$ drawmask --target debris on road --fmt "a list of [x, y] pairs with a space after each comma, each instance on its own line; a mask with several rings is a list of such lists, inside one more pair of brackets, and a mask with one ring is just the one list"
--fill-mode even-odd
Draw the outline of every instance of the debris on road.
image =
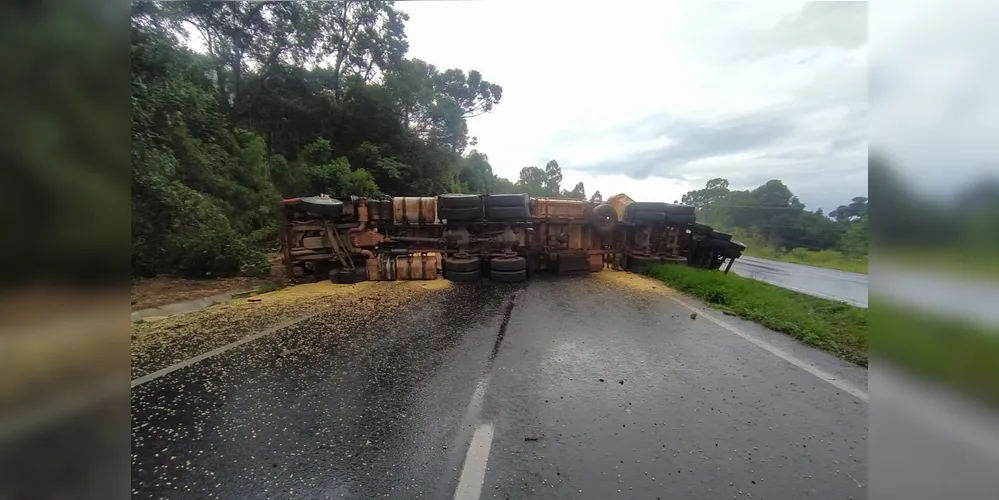
[[538, 441], [539, 439], [540, 438], [536, 435], [528, 435], [523, 439], [526, 441]]
[[696, 320], [697, 318], [697, 314], [698, 313], [695, 312], [691, 313], [690, 317], [692, 320]]
[[729, 310], [722, 310], [722, 313], [727, 316], [738, 316], [737, 313], [734, 312]]
[[333, 322], [362, 322], [369, 311], [382, 310], [400, 305], [422, 294], [449, 287], [451, 282], [439, 280], [431, 282], [365, 282], [347, 286], [333, 284], [328, 281], [285, 288], [257, 298], [259, 304], [240, 301], [228, 302], [190, 313], [168, 317], [155, 322], [132, 323], [131, 331], [131, 357], [132, 379], [199, 355], [287, 321], [313, 313], [329, 313]]

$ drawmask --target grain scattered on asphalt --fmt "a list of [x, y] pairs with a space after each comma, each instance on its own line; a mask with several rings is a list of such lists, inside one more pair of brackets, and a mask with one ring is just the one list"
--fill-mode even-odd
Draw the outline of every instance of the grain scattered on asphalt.
[[676, 296], [678, 292], [664, 284], [664, 283], [651, 277], [636, 274], [628, 272], [608, 270], [598, 272], [591, 275], [606, 284], [623, 287], [639, 292], [643, 292], [656, 293], [661, 295]]
[[187, 314], [133, 324], [131, 331], [131, 377], [135, 378], [191, 358], [290, 320], [319, 313], [362, 319], [371, 312], [399, 306], [425, 293], [442, 290], [452, 286], [450, 282], [441, 279], [430, 281], [363, 282], [349, 285], [340, 285], [327, 282], [299, 285], [254, 297], [258, 302], [239, 299]]

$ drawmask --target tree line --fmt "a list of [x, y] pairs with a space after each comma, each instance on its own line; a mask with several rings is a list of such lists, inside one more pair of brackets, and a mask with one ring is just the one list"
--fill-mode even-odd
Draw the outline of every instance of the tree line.
[[706, 182], [705, 188], [690, 191], [682, 196], [681, 202], [695, 207], [698, 221], [729, 230], [740, 230], [751, 235], [753, 239], [785, 252], [798, 248], [813, 250], [838, 250], [848, 257], [861, 258], [868, 256], [868, 197], [855, 197], [847, 204], [841, 205], [827, 215], [821, 208], [812, 211], [806, 210], [804, 205], [782, 181], [773, 179], [754, 189], [748, 190], [731, 190], [727, 179], [715, 178]]
[[[516, 182], [495, 175], [486, 154], [474, 149], [478, 139], [469, 136], [467, 120], [492, 110], [502, 100], [503, 88], [473, 69], [441, 69], [426, 61], [407, 57], [405, 23], [409, 17], [384, 0], [337, 2], [133, 2], [131, 16], [132, 223], [131, 265], [133, 276], [173, 273], [189, 276], [263, 275], [270, 270], [263, 249], [277, 241], [279, 199], [324, 193], [334, 197], [434, 195], [447, 192], [496, 193], [518, 192], [585, 199], [584, 184], [563, 190], [561, 169], [554, 159], [543, 168], [525, 166]], [[205, 47], [202, 53], [187, 47], [197, 41]]]

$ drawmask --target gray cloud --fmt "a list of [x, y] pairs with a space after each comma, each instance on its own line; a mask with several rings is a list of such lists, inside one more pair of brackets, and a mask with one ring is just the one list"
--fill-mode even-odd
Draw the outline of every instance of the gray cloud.
[[862, 46], [867, 43], [867, 2], [834, 1], [812, 1], [804, 4], [799, 12], [783, 19], [771, 29], [762, 31], [745, 32], [737, 36], [729, 55], [742, 58], [759, 59], [790, 50], [808, 47], [832, 47], [847, 50]]
[[[811, 208], [831, 209], [867, 191], [867, 65], [830, 48], [849, 51], [867, 44], [867, 3], [847, 2], [810, 2], [794, 15], [788, 16], [768, 30], [738, 32], [719, 45], [717, 37], [697, 45], [697, 55], [702, 61], [712, 63], [721, 72], [730, 72], [733, 79], [774, 72], [776, 78], [795, 65], [806, 65], [811, 71], [799, 82], [791, 82], [786, 94], [778, 97], [781, 102], [749, 112], [698, 120], [675, 116], [651, 116], [613, 131], [612, 135], [643, 141], [668, 139], [668, 146], [573, 167], [596, 174], [620, 173], [635, 179], [661, 178], [699, 181], [718, 176], [728, 178], [735, 189], [753, 188], [771, 179], [781, 179]], [[796, 50], [802, 60], [788, 59], [785, 53]], [[578, 136], [566, 142], [586, 142], [590, 138]], [[733, 155], [738, 155], [739, 163], [735, 165]]]
[[[746, 116], [714, 123], [698, 122], [671, 116], [653, 116], [644, 121], [632, 124], [617, 131], [620, 136], [638, 138], [650, 138], [667, 137], [672, 143], [668, 146], [616, 159], [576, 167], [580, 170], [603, 173], [620, 173], [635, 179], [645, 179], [651, 176], [664, 177], [676, 177], [683, 174], [681, 167], [694, 160], [736, 154], [759, 149], [783, 140], [792, 133], [793, 124], [787, 117], [768, 114]], [[654, 134], [649, 134], [648, 130], [654, 130]]]

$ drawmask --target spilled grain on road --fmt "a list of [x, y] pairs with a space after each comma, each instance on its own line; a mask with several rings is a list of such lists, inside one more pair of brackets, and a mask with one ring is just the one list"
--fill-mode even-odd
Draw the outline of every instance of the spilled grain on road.
[[367, 313], [399, 306], [425, 293], [444, 289], [452, 285], [444, 280], [427, 281], [363, 282], [350, 285], [340, 285], [327, 282], [300, 285], [246, 299], [239, 299], [187, 314], [133, 324], [131, 331], [131, 375], [133, 379], [202, 354], [258, 332], [289, 321], [320, 313], [330, 313], [343, 316], [345, 321], [363, 320]]

